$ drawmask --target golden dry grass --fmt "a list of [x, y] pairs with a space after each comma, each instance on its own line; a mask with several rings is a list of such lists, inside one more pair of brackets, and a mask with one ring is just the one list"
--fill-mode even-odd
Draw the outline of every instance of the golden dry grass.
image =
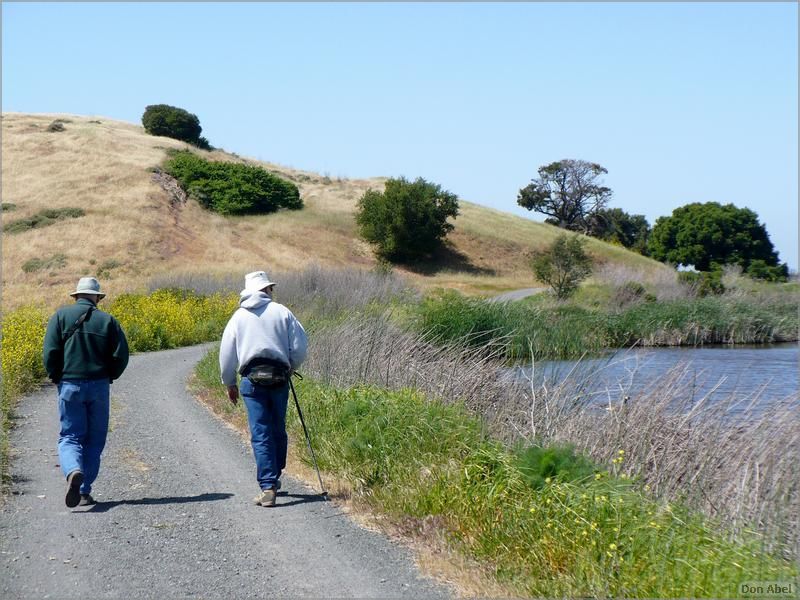
[[[209, 158], [258, 164], [294, 181], [300, 189], [305, 209], [255, 217], [225, 217], [206, 211], [194, 202], [171, 204], [169, 195], [153, 180], [150, 169], [164, 161], [166, 149], [188, 147], [177, 140], [147, 135], [141, 126], [103, 118], [69, 115], [4, 113], [2, 119], [2, 200], [18, 208], [2, 214], [4, 222], [31, 216], [44, 209], [74, 207], [85, 209], [87, 215], [21, 233], [3, 235], [3, 307], [8, 309], [34, 301], [50, 307], [64, 302], [79, 276], [100, 275], [109, 296], [143, 287], [151, 276], [172, 272], [215, 274], [243, 273], [256, 268], [283, 272], [308, 265], [373, 267], [376, 263], [369, 246], [358, 239], [354, 218], [358, 198], [368, 189], [382, 189], [385, 178], [359, 179], [334, 179], [270, 163], [259, 162], [216, 151], [208, 153]], [[415, 271], [400, 270], [422, 287], [452, 287], [474, 294], [487, 294], [535, 285], [528, 263], [532, 251], [551, 241], [558, 231], [553, 227], [463, 201], [447, 251], [430, 265]], [[660, 268], [658, 263], [590, 239], [589, 250], [603, 262], [619, 262], [647, 270]], [[33, 258], [46, 259], [60, 253], [66, 257], [65, 267], [26, 273], [21, 266]], [[63, 132], [47, 132], [47, 126], [55, 119], [65, 120]]]

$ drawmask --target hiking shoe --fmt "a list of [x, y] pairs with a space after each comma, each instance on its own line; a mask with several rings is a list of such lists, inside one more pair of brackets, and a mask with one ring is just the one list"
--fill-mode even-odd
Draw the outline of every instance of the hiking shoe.
[[89, 506], [97, 504], [97, 503], [90, 494], [81, 494], [80, 500], [78, 506]]
[[254, 503], [259, 506], [268, 507], [275, 506], [276, 500], [276, 489], [266, 489], [262, 490], [261, 494], [254, 499]]
[[76, 507], [79, 503], [81, 499], [81, 495], [79, 490], [84, 480], [84, 474], [78, 470], [74, 470], [67, 477], [67, 489], [65, 497], [65, 503], [67, 507], [72, 508]]

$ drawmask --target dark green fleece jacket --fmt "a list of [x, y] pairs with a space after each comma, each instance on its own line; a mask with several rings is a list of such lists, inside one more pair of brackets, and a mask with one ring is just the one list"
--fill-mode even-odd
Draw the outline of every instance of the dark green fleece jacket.
[[[45, 368], [51, 380], [56, 383], [63, 379], [98, 379], [107, 378], [113, 381], [119, 377], [127, 366], [129, 355], [127, 340], [123, 331], [117, 320], [109, 314], [97, 309], [91, 301], [81, 298], [73, 304], [58, 309], [48, 322], [44, 342], [43, 355]], [[92, 313], [65, 342], [65, 335], [78, 318], [92, 306]]]

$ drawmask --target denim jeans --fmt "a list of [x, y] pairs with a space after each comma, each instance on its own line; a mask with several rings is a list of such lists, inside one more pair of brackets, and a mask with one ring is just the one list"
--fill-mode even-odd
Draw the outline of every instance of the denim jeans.
[[61, 468], [65, 477], [74, 470], [83, 471], [84, 479], [80, 489], [80, 494], [89, 494], [99, 471], [101, 454], [104, 448], [108, 431], [110, 384], [109, 379], [94, 379], [92, 380], [62, 380], [58, 385], [59, 408], [61, 428], [58, 447]]
[[251, 437], [251, 443], [255, 457], [258, 482], [262, 490], [276, 487], [278, 479], [286, 465], [288, 439], [285, 426], [289, 390], [287, 386], [272, 389], [254, 385], [246, 378], [242, 378], [240, 385], [240, 392], [246, 406]]

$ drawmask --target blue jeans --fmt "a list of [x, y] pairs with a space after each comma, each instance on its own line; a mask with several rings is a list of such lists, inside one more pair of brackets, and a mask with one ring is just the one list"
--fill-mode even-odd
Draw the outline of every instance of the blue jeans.
[[58, 447], [61, 468], [65, 477], [75, 470], [81, 471], [85, 475], [80, 490], [80, 494], [89, 494], [99, 471], [101, 454], [104, 448], [108, 431], [109, 413], [110, 382], [108, 378], [88, 380], [62, 380], [58, 385], [58, 396], [61, 428]]
[[251, 437], [251, 441], [256, 463], [258, 482], [262, 490], [274, 488], [286, 464], [288, 441], [285, 425], [289, 391], [288, 385], [272, 389], [254, 385], [245, 377], [240, 382], [240, 392], [246, 406]]

